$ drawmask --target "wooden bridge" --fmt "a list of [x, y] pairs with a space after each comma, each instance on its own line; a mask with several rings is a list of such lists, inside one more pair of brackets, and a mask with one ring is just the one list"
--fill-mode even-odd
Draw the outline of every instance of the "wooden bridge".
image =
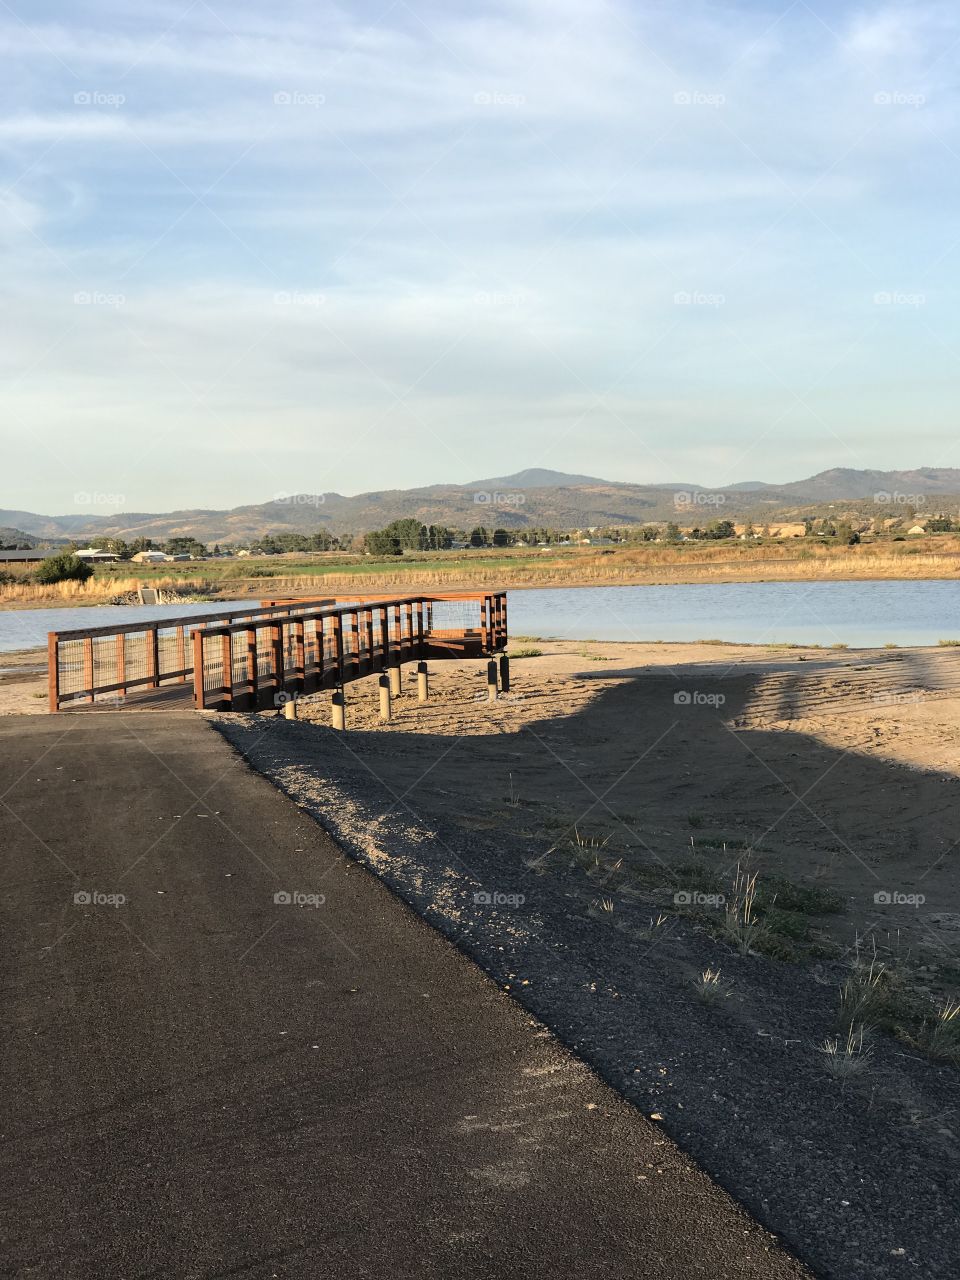
[[349, 602], [327, 599], [270, 601], [228, 615], [223, 612], [48, 633], [50, 711], [72, 708], [137, 705], [193, 699], [197, 709], [247, 711], [279, 706], [289, 698], [339, 688], [354, 680], [416, 660], [490, 657], [503, 651], [507, 642], [507, 604], [505, 591], [388, 597], [353, 597]]

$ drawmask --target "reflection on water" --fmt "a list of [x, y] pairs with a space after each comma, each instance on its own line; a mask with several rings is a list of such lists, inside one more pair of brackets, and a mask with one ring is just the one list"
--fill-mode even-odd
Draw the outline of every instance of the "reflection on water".
[[225, 616], [233, 612], [241, 612], [260, 602], [231, 600], [214, 603], [208, 601], [200, 603], [157, 606], [94, 606], [88, 607], [0, 611], [0, 653], [46, 645], [48, 631], [113, 625], [125, 621], [135, 622], [181, 616], [214, 615], [222, 606]]
[[936, 645], [940, 639], [960, 639], [960, 581], [897, 581], [733, 583], [523, 590], [509, 591], [509, 633], [574, 639], [686, 641], [716, 639], [746, 643], [846, 644], [855, 647], [881, 647], [885, 644]]
[[[960, 581], [899, 581], [737, 583], [509, 590], [509, 628], [512, 635], [533, 635], [575, 639], [684, 641], [714, 639], [748, 643], [847, 644], [854, 647], [878, 647], [888, 643], [902, 645], [936, 645], [940, 639], [960, 639]], [[49, 630], [108, 625], [122, 620], [147, 621], [156, 618], [210, 614], [220, 607], [207, 602], [193, 605], [142, 606], [109, 606], [0, 612], [0, 652], [43, 646]], [[245, 611], [254, 601], [223, 601], [224, 614]]]

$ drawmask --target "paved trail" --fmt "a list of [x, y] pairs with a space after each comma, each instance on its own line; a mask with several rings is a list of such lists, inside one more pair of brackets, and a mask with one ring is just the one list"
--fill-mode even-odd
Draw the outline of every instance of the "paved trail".
[[[123, 712], [79, 717], [18, 717], [0, 723], [0, 837], [3, 849], [2, 1236], [0, 1275], [140, 1280], [150, 1277], [529, 1277], [788, 1278], [807, 1274], [648, 1122], [596, 1079], [464, 957], [337, 849], [318, 827], [239, 759], [196, 715]], [[324, 895], [322, 906], [275, 903], [276, 893]]]

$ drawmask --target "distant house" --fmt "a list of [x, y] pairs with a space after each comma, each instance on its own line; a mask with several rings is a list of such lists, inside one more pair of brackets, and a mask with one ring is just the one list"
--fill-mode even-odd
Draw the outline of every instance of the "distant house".
[[172, 558], [162, 551], [154, 550], [145, 550], [135, 554], [132, 558], [132, 562], [143, 564], [165, 563], [170, 561]]
[[25, 563], [40, 562], [55, 552], [35, 548], [27, 550], [0, 550], [0, 562]]

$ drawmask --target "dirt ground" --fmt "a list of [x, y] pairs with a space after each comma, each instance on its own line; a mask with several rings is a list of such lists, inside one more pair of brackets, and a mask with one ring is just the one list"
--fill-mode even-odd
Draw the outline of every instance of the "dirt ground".
[[[407, 808], [428, 818], [454, 822], [465, 831], [501, 832], [555, 846], [552, 862], [569, 852], [622, 862], [624, 873], [676, 892], [670, 869], [697, 867], [726, 882], [739, 866], [841, 896], [844, 908], [818, 916], [813, 923], [844, 948], [869, 937], [922, 973], [934, 994], [960, 983], [960, 842], [954, 824], [960, 801], [960, 649], [834, 650], [723, 645], [515, 640], [511, 665], [511, 690], [490, 703], [482, 661], [431, 663], [430, 700], [418, 703], [414, 667], [408, 664], [390, 723], [380, 722], [376, 676], [347, 687], [349, 742], [362, 740], [364, 759]], [[45, 653], [33, 649], [0, 657], [0, 714], [43, 712], [46, 694]], [[301, 701], [299, 718], [327, 725], [329, 693]]]
[[46, 710], [47, 686], [47, 666], [46, 653], [41, 649], [0, 653], [0, 715], [21, 714], [26, 713], [35, 714]]
[[[433, 663], [430, 701], [419, 705], [411, 667], [388, 724], [380, 723], [375, 679], [348, 688], [348, 728], [363, 731], [363, 756], [379, 778], [415, 812], [472, 830], [550, 839], [561, 859], [570, 848], [623, 862], [624, 872], [641, 872], [648, 885], [666, 868], [706, 867], [722, 881], [734, 874], [737, 864], [841, 897], [842, 909], [817, 916], [816, 925], [845, 948], [869, 936], [922, 972], [933, 991], [952, 989], [960, 973], [960, 849], [955, 818], [960, 802], [960, 649], [859, 651], [761, 648], [715, 645], [532, 641], [542, 655], [512, 660], [510, 693], [490, 704], [483, 663]], [[327, 697], [304, 700], [300, 717], [328, 723]]]
[[[512, 661], [510, 695], [488, 702], [484, 662], [433, 663], [430, 701], [418, 704], [413, 666], [407, 668], [391, 722], [380, 724], [375, 678], [346, 687], [348, 733], [329, 729], [329, 694], [301, 701], [296, 722], [272, 714], [210, 716], [243, 756], [329, 830], [346, 853], [367, 866], [667, 1132], [821, 1275], [836, 1280], [954, 1280], [960, 1266], [960, 1228], [952, 1189], [960, 1175], [960, 1109], [954, 1024], [935, 1019], [960, 992], [960, 882], [955, 818], [960, 798], [960, 649], [863, 651], [513, 640], [512, 649], [542, 652]], [[764, 892], [762, 946], [730, 932], [729, 912], [738, 864], [756, 873]], [[830, 1057], [859, 1018], [850, 1059]], [[867, 985], [875, 948], [882, 986]]]

